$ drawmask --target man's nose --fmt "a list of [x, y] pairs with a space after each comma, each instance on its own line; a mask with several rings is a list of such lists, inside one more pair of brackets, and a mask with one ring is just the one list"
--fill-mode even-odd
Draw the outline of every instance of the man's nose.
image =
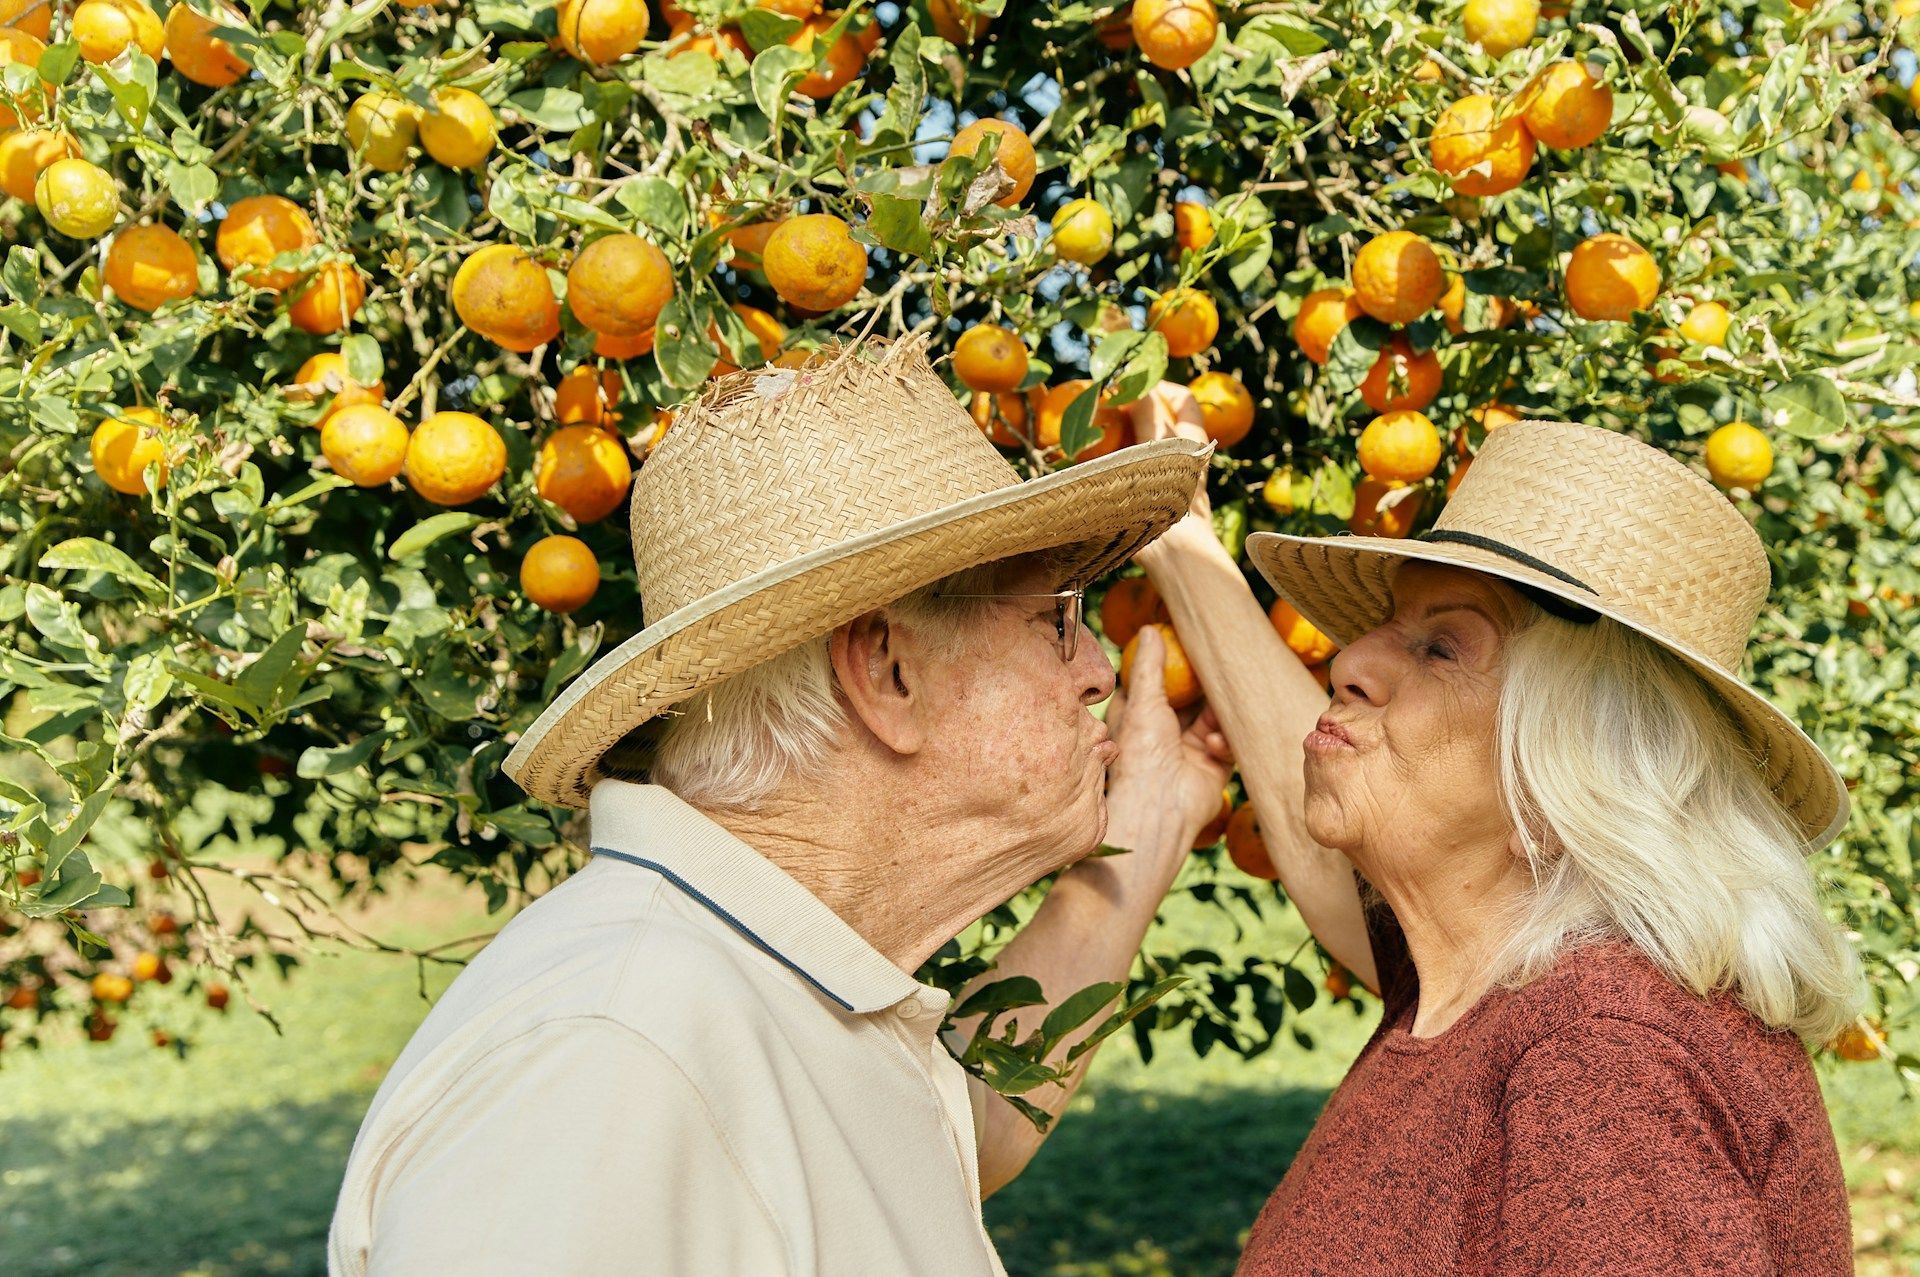
[[1085, 705], [1092, 706], [1110, 698], [1117, 684], [1116, 673], [1098, 637], [1082, 621], [1073, 671], [1075, 676], [1086, 679], [1080, 698]]

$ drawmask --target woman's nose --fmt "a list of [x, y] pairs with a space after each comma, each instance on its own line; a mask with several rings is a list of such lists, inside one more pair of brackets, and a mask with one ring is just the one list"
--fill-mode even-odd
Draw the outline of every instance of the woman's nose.
[[1383, 704], [1389, 695], [1395, 674], [1395, 662], [1392, 652], [1393, 644], [1383, 632], [1385, 627], [1378, 627], [1355, 640], [1335, 654], [1330, 665], [1330, 680], [1335, 700], [1363, 700], [1373, 704]]

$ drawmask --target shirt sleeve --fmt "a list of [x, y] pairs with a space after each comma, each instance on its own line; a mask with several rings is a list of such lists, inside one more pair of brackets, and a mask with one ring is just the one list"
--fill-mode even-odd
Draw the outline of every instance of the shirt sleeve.
[[438, 1098], [396, 1147], [375, 1199], [367, 1277], [413, 1277], [434, 1272], [479, 1277], [556, 1273], [593, 1277], [644, 1271], [670, 1277], [706, 1277], [718, 1273], [786, 1274], [790, 1269], [778, 1230], [692, 1082], [647, 1038], [612, 1020], [581, 1016], [545, 1024], [492, 1051]]
[[1650, 1027], [1619, 1019], [1597, 1018], [1578, 1022], [1529, 1048], [1508, 1078], [1504, 1104], [1504, 1180], [1498, 1236], [1500, 1274], [1714, 1275], [1741, 1277], [1773, 1273], [1762, 1206], [1750, 1181], [1734, 1112], [1695, 1058], [1673, 1039]]

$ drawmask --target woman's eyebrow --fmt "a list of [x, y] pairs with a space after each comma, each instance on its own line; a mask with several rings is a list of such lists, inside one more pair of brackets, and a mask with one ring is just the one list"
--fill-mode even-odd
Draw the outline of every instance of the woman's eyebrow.
[[1488, 612], [1476, 604], [1467, 602], [1456, 602], [1431, 605], [1423, 613], [1420, 619], [1425, 620], [1450, 612], [1459, 611], [1470, 611], [1479, 615], [1496, 629], [1500, 628], [1499, 622]]

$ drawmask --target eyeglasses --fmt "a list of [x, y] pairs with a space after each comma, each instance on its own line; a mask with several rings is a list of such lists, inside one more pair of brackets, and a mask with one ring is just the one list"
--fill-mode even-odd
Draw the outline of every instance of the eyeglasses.
[[1063, 661], [1070, 665], [1075, 660], [1082, 623], [1084, 599], [1084, 587], [1056, 592], [991, 594], [940, 594], [944, 598], [972, 598], [995, 599], [1026, 598], [1050, 598], [1056, 601], [1055, 624], [1058, 647]]

